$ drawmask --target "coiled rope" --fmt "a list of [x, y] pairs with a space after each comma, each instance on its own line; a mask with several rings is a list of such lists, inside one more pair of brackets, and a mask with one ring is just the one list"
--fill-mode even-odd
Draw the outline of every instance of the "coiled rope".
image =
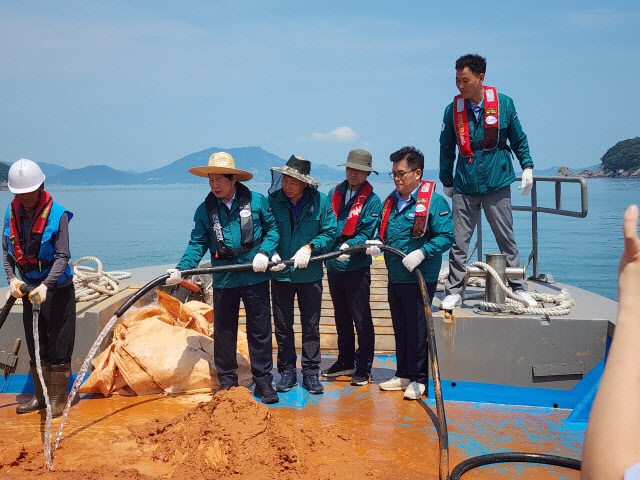
[[[74, 281], [76, 301], [86, 301], [95, 299], [102, 295], [111, 296], [119, 292], [119, 281], [131, 277], [131, 272], [119, 271], [104, 272], [102, 263], [97, 257], [89, 256], [85, 256], [80, 258], [73, 263]], [[93, 262], [97, 264], [97, 268], [84, 265], [79, 265], [84, 262]]]
[[[501, 289], [505, 292], [507, 299], [505, 304], [501, 304], [489, 302], [480, 302], [480, 306], [504, 312], [519, 314], [550, 315], [548, 316], [569, 315], [574, 302], [569, 293], [566, 289], [562, 289], [558, 295], [529, 292], [533, 299], [541, 303], [552, 303], [556, 305], [552, 307], [529, 307], [523, 299], [517, 296], [505, 282], [503, 282], [498, 273], [488, 263], [478, 261], [469, 265], [484, 269], [488, 274], [492, 276]], [[485, 281], [483, 278], [471, 277], [466, 285], [485, 286]], [[448, 269], [444, 269], [440, 271], [438, 282], [443, 284], [449, 274]], [[464, 296], [463, 300], [482, 298], [486, 295], [483, 292]]]

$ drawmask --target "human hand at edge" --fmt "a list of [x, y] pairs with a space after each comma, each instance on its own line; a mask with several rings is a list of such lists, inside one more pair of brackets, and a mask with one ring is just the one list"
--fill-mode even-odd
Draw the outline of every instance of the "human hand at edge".
[[36, 301], [40, 304], [41, 304], [46, 300], [47, 294], [47, 288], [44, 284], [40, 284], [29, 293], [28, 297], [32, 304], [33, 302], [34, 304], [34, 297], [38, 297]]
[[277, 264], [273, 266], [268, 269], [273, 272], [278, 272], [284, 269], [287, 266], [283, 263], [279, 263], [281, 262], [281, 257], [276, 253], [271, 257], [271, 262]]
[[413, 272], [413, 271], [425, 258], [425, 256], [421, 249], [416, 249], [408, 254], [402, 259], [402, 263], [409, 272]]
[[254, 258], [252, 263], [253, 271], [257, 273], [262, 272], [266, 272], [267, 267], [269, 262], [268, 256], [262, 253], [257, 253]]
[[176, 285], [181, 283], [182, 281], [181, 271], [175, 268], [171, 268], [173, 269], [168, 269], [166, 273], [168, 273], [169, 277], [165, 280], [165, 284], [168, 285]]
[[618, 292], [620, 308], [633, 306], [633, 308], [640, 306], [640, 301], [637, 294], [640, 288], [640, 239], [637, 234], [639, 209], [637, 205], [631, 205], [626, 210], [623, 219], [624, 250], [620, 261], [618, 275]]
[[[343, 262], [349, 260], [350, 256], [349, 254], [343, 254], [337, 257], [338, 262], [339, 261]], [[349, 248], [349, 246], [347, 243], [343, 243], [340, 247], [340, 249], [341, 251]]]

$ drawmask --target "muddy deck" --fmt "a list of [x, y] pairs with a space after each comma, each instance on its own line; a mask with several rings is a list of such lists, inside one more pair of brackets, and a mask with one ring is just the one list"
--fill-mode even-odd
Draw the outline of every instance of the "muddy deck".
[[[344, 379], [324, 383], [325, 395], [311, 396], [299, 386], [280, 396], [282, 402], [268, 409], [275, 419], [286, 419], [315, 431], [333, 425], [342, 429], [358, 455], [367, 459], [373, 478], [422, 479], [436, 480], [438, 476], [438, 442], [434, 400], [404, 401], [401, 392], [381, 392], [377, 384], [393, 375], [395, 363], [393, 358], [375, 358], [373, 383], [364, 387], [353, 387]], [[55, 466], [59, 470], [86, 471], [106, 467], [115, 474], [118, 469], [133, 468], [156, 479], [169, 474], [169, 467], [146, 454], [132, 438], [127, 425], [143, 424], [153, 418], [182, 414], [199, 402], [210, 400], [208, 395], [171, 397], [163, 396], [92, 398], [84, 398], [72, 407], [62, 443], [56, 453]], [[451, 467], [470, 456], [509, 450], [548, 453], [580, 458], [585, 424], [567, 422], [568, 410], [530, 407], [510, 407], [445, 400], [450, 442]], [[34, 446], [41, 445], [43, 424], [40, 413], [16, 415], [15, 405], [24, 395], [0, 395], [0, 420], [4, 448], [10, 442]], [[464, 475], [463, 479], [579, 479], [579, 473], [561, 468], [518, 464], [479, 468]], [[0, 478], [47, 478], [43, 469], [25, 470], [19, 466], [4, 465], [0, 470]], [[323, 365], [329, 365], [332, 359], [324, 358]], [[345, 465], [345, 479], [349, 470], [348, 461]], [[276, 478], [300, 478], [284, 475]], [[113, 478], [137, 478], [132, 475]], [[246, 478], [252, 478], [251, 472], [246, 472]], [[325, 458], [326, 463], [337, 459]], [[85, 478], [94, 478], [90, 472]]]

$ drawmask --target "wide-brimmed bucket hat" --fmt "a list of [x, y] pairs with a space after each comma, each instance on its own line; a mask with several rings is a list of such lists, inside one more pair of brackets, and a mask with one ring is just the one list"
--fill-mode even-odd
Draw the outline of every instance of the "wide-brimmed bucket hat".
[[311, 162], [303, 157], [296, 155], [292, 155], [283, 167], [271, 167], [272, 170], [297, 179], [313, 186], [317, 186], [321, 183], [310, 175], [311, 166]]
[[347, 161], [344, 163], [337, 166], [343, 166], [354, 169], [369, 172], [374, 172], [377, 176], [378, 172], [372, 169], [372, 155], [367, 151], [360, 149], [354, 149], [349, 152]]
[[188, 172], [201, 177], [207, 177], [211, 174], [220, 174], [218, 175], [231, 174], [236, 175], [238, 181], [247, 181], [252, 179], [253, 175], [247, 171], [235, 168], [235, 163], [233, 157], [229, 154], [225, 152], [216, 152], [210, 156], [209, 161], [207, 166], [195, 167], [190, 168]]

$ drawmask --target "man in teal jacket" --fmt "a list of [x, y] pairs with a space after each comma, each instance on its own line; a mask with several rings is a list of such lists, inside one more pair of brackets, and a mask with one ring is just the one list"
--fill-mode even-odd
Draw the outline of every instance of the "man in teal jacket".
[[228, 389], [238, 385], [236, 352], [239, 308], [241, 298], [246, 312], [246, 327], [252, 374], [256, 386], [253, 394], [266, 404], [278, 403], [278, 396], [272, 386], [272, 341], [271, 314], [269, 298], [269, 274], [267, 270], [269, 257], [275, 250], [279, 237], [275, 222], [265, 196], [252, 192], [240, 182], [250, 180], [253, 174], [236, 168], [232, 156], [225, 152], [217, 152], [212, 155], [207, 166], [190, 168], [192, 174], [208, 178], [211, 191], [205, 200], [196, 210], [189, 244], [176, 268], [169, 270], [168, 284], [176, 284], [181, 282], [180, 271], [196, 267], [209, 249], [213, 266], [244, 264], [251, 263], [253, 271], [213, 273], [214, 341], [214, 360], [221, 389]]
[[[326, 262], [329, 289], [334, 306], [335, 320], [338, 339], [338, 358], [332, 366], [322, 372], [323, 376], [331, 378], [343, 375], [352, 375], [351, 384], [355, 386], [365, 385], [369, 382], [374, 353], [375, 336], [370, 305], [371, 257], [363, 252], [350, 255], [344, 255]], [[379, 225], [381, 208], [381, 202], [367, 178], [373, 170], [371, 153], [357, 149], [349, 152], [347, 162], [341, 165], [346, 167], [346, 180], [334, 188], [329, 193], [334, 214], [337, 218], [337, 228], [338, 236], [332, 250], [341, 250], [357, 245], [362, 245], [368, 240], [373, 239]], [[355, 349], [354, 324], [357, 333], [359, 349]]]
[[272, 261], [277, 263], [282, 258], [293, 258], [294, 267], [284, 267], [283, 263], [272, 268], [272, 293], [275, 333], [278, 349], [277, 368], [282, 377], [276, 386], [277, 391], [285, 392], [297, 385], [295, 339], [293, 330], [294, 314], [294, 296], [297, 295], [302, 331], [302, 358], [303, 388], [314, 394], [321, 394], [324, 390], [318, 378], [320, 360], [319, 318], [321, 309], [323, 268], [321, 262], [308, 263], [312, 253], [321, 254], [328, 252], [334, 244], [336, 231], [336, 221], [327, 196], [316, 189], [319, 184], [310, 174], [311, 162], [303, 157], [292, 155], [283, 168], [271, 167], [273, 179], [268, 200], [277, 224], [280, 241]]
[[407, 254], [404, 258], [385, 252], [385, 260], [389, 275], [388, 296], [396, 345], [397, 371], [393, 378], [378, 385], [383, 390], [405, 390], [404, 399], [417, 400], [425, 393], [428, 376], [428, 352], [426, 320], [421, 292], [413, 271], [417, 267], [423, 275], [431, 302], [435, 293], [443, 253], [453, 244], [453, 222], [450, 208], [445, 199], [434, 191], [434, 183], [421, 180], [424, 164], [424, 158], [421, 152], [413, 147], [404, 147], [390, 156], [393, 165], [391, 175], [397, 188], [385, 201], [382, 213], [379, 240], [368, 241], [367, 253], [371, 255], [380, 254], [380, 249], [376, 246], [383, 243], [394, 247]]
[[[533, 182], [533, 162], [530, 155], [527, 137], [523, 131], [512, 99], [483, 84], [487, 61], [479, 55], [464, 55], [456, 61], [456, 85], [460, 93], [445, 110], [440, 139], [440, 177], [445, 194], [452, 198], [455, 229], [455, 241], [449, 256], [449, 275], [445, 285], [445, 296], [439, 308], [450, 310], [462, 304], [462, 291], [466, 274], [466, 255], [475, 226], [480, 219], [481, 204], [501, 252], [506, 255], [507, 266], [519, 267], [519, 253], [514, 238], [510, 186], [516, 179], [512, 163], [511, 152], [515, 153], [523, 170], [521, 188], [524, 196], [529, 195]], [[535, 306], [536, 302], [527, 291], [527, 285], [525, 280], [509, 279], [509, 283], [514, 292], [529, 306]], [[458, 150], [455, 179], [453, 175], [453, 166], [456, 159], [456, 146]]]

